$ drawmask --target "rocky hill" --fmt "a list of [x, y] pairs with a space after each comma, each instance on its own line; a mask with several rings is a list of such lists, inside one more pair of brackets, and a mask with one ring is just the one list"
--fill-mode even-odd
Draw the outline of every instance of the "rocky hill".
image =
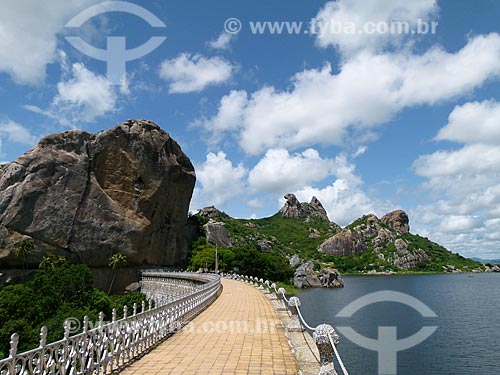
[[[485, 270], [483, 266], [479, 263], [450, 252], [443, 247], [423, 237], [410, 233], [410, 221], [407, 214], [401, 210], [393, 211], [380, 218], [372, 214], [364, 216], [343, 228], [329, 220], [325, 210], [317, 198], [313, 197], [310, 203], [299, 202], [294, 194], [286, 194], [286, 202], [280, 211], [271, 217], [260, 219], [234, 219], [213, 207], [203, 209], [197, 215], [203, 221], [209, 242], [224, 247], [230, 243], [231, 247], [252, 246], [263, 252], [273, 252], [287, 258], [296, 271], [296, 284], [304, 285], [313, 284], [325, 279], [324, 270], [330, 275], [336, 272], [349, 273], [381, 274], [407, 272], [460, 272]], [[341, 286], [335, 281], [331, 286]], [[331, 275], [325, 277], [331, 280]]]
[[[184, 234], [189, 205], [195, 182], [195, 172], [192, 164], [176, 142], [155, 123], [143, 120], [130, 120], [109, 130], [94, 134], [76, 130], [48, 136], [42, 139], [38, 145], [15, 161], [3, 166], [0, 173], [0, 271], [5, 276], [17, 269], [37, 267], [43, 254], [49, 252], [64, 256], [74, 262], [86, 263], [97, 272], [108, 269], [108, 260], [113, 253], [120, 252], [127, 256], [128, 266], [137, 268], [152, 265], [175, 265], [187, 259], [188, 247]], [[15, 255], [15, 248], [22, 239], [34, 242], [36, 251], [25, 259]]]

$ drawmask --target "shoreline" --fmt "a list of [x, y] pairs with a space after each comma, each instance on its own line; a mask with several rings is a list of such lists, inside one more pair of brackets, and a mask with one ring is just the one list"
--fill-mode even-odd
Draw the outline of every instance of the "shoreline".
[[342, 277], [347, 276], [398, 276], [419, 275], [465, 275], [488, 274], [495, 274], [500, 272], [474, 272], [470, 271], [464, 272], [431, 272], [423, 271], [421, 272], [397, 272], [391, 273], [387, 272], [373, 273], [345, 273], [341, 274]]

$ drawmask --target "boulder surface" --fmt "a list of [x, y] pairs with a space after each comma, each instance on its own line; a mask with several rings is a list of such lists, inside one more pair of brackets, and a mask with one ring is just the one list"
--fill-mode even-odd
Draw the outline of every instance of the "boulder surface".
[[[0, 268], [21, 268], [22, 264], [35, 269], [44, 253], [49, 251], [65, 256], [72, 261], [85, 263], [94, 268], [108, 267], [108, 260], [113, 253], [120, 252], [126, 255], [129, 266], [166, 266], [181, 263], [187, 257], [187, 244], [184, 237], [184, 229], [195, 181], [195, 174], [193, 166], [178, 144], [154, 122], [143, 120], [130, 120], [109, 130], [94, 134], [77, 130], [51, 135], [42, 139], [37, 146], [16, 160], [4, 166], [0, 171]], [[17, 243], [24, 239], [31, 239], [35, 244], [36, 252], [25, 259], [15, 256], [14, 251]]]

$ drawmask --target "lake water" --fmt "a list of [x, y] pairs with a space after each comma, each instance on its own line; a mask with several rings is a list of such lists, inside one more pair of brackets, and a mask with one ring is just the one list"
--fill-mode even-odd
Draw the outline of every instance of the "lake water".
[[[398, 362], [397, 373], [403, 375], [479, 374], [484, 375], [500, 375], [500, 274], [474, 274], [472, 278], [465, 274], [452, 275], [373, 276], [368, 277], [360, 276], [345, 277], [345, 289], [311, 289], [303, 291], [298, 295], [302, 303], [301, 310], [307, 322], [313, 326], [326, 322], [334, 326], [349, 326], [362, 335], [377, 339], [379, 326], [397, 326], [398, 340], [415, 334], [423, 326], [438, 326], [438, 330], [427, 340], [415, 347], [398, 353]], [[411, 307], [393, 302], [384, 302], [372, 304], [359, 310], [350, 318], [340, 318], [335, 316], [339, 311], [350, 303], [368, 293], [383, 290], [393, 290], [408, 294], [422, 301], [437, 314], [438, 318], [424, 318]], [[339, 351], [350, 375], [378, 374], [377, 353], [360, 347], [354, 344], [340, 334]]]

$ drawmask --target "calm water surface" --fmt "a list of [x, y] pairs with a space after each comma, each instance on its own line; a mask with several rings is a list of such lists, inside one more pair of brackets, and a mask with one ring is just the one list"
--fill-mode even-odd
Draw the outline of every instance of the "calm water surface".
[[[500, 375], [500, 274], [475, 274], [470, 278], [468, 274], [451, 275], [377, 276], [366, 277], [360, 276], [345, 277], [346, 288], [340, 289], [310, 289], [300, 293], [299, 297], [302, 303], [301, 309], [306, 320], [312, 326], [323, 323], [328, 323], [334, 326], [349, 326], [364, 336], [377, 339], [379, 326], [397, 326], [398, 340], [412, 335], [423, 326], [439, 326], [435, 334], [421, 344], [398, 354], [398, 374], [407, 375], [467, 374]], [[382, 290], [392, 290], [406, 293], [421, 300], [437, 314], [438, 318], [424, 318], [410, 307], [390, 302], [378, 303], [360, 309], [350, 318], [340, 318], [334, 317], [342, 308], [365, 294]], [[377, 374], [377, 353], [357, 346], [341, 335], [339, 350], [350, 375], [360, 375]]]

